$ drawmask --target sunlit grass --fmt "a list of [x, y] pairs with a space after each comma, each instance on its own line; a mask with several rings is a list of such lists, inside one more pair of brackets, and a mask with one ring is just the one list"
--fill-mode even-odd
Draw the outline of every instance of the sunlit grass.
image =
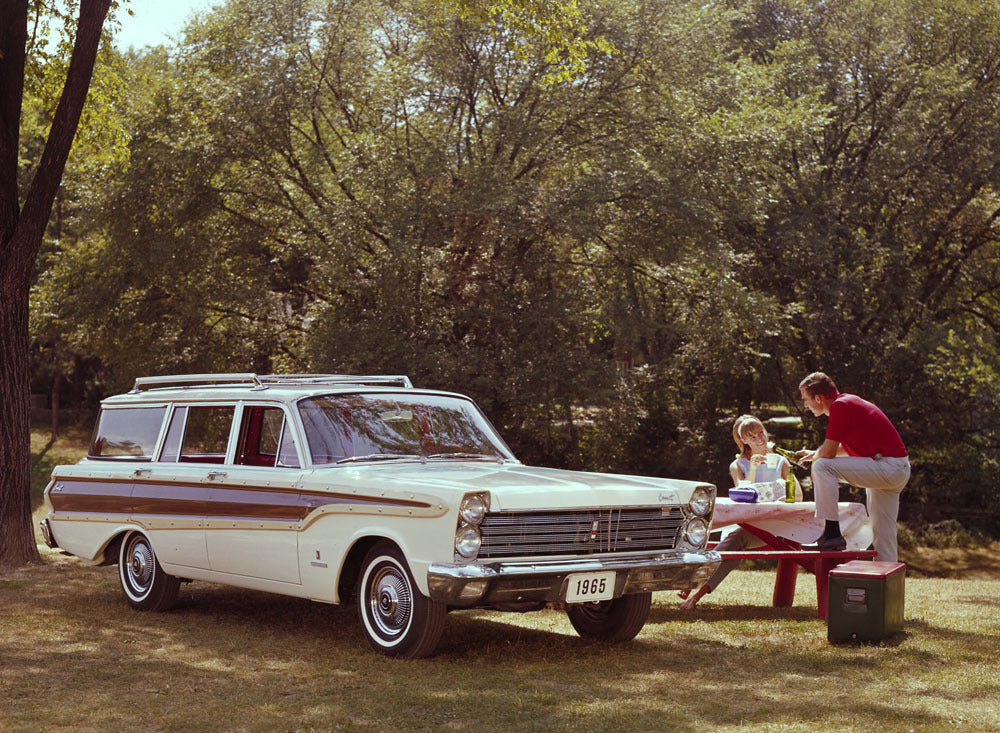
[[554, 609], [523, 615], [478, 611], [451, 614], [437, 657], [399, 663], [376, 656], [366, 648], [353, 609], [205, 584], [184, 586], [178, 608], [162, 615], [132, 612], [121, 597], [114, 568], [92, 568], [45, 549], [43, 563], [0, 577], [0, 731], [210, 730], [462, 730], [903, 731], [988, 730], [1000, 728], [1000, 686], [996, 674], [1000, 581], [907, 578], [905, 633], [877, 645], [831, 646], [815, 610], [815, 588], [803, 577], [793, 609], [770, 608], [772, 572], [738, 571], [692, 615], [678, 611], [673, 594], [656, 594], [650, 623], [633, 643], [614, 647], [577, 638], [563, 613]]
[[31, 450], [32, 454], [31, 475], [31, 485], [32, 507], [36, 508], [42, 503], [42, 494], [54, 467], [61, 464], [74, 464], [86, 455], [90, 434], [85, 429], [71, 428], [61, 433], [50, 448], [40, 455], [50, 438], [50, 434], [44, 430], [31, 430]]
[[[43, 562], [0, 577], [0, 731], [378, 731], [389, 730], [562, 731], [676, 730], [681, 731], [983, 731], [1000, 729], [1000, 684], [996, 673], [1000, 642], [1000, 544], [963, 550], [907, 550], [906, 632], [880, 644], [831, 646], [815, 609], [815, 586], [810, 576], [801, 576], [793, 609], [772, 609], [773, 571], [737, 571], [693, 613], [679, 612], [675, 594], [656, 594], [649, 624], [633, 643], [615, 647], [579, 639], [560, 610], [521, 615], [479, 611], [452, 613], [436, 657], [399, 663], [374, 655], [365, 644], [353, 609], [199, 583], [183, 586], [177, 609], [161, 614], [134, 613], [123, 601], [114, 568], [93, 568], [41, 546]], [[87, 436], [73, 434], [59, 440], [45, 456], [46, 467], [77, 460], [85, 449]], [[914, 571], [943, 575], [962, 573], [965, 579], [915, 578]]]

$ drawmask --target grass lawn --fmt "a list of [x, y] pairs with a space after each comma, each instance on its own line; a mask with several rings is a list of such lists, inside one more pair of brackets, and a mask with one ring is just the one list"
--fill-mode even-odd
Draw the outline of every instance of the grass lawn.
[[771, 609], [772, 571], [737, 571], [691, 615], [680, 612], [675, 594], [656, 594], [650, 621], [635, 641], [618, 647], [579, 639], [560, 610], [525, 615], [476, 612], [452, 613], [436, 657], [403, 663], [376, 656], [365, 644], [353, 609], [202, 583], [183, 586], [177, 609], [160, 614], [134, 612], [123, 601], [115, 568], [93, 568], [42, 546], [43, 562], [0, 576], [0, 731], [379, 731], [402, 730], [515, 731], [950, 731], [1000, 731], [1000, 578], [994, 574], [1000, 545], [948, 555], [914, 554], [915, 564], [967, 577], [907, 577], [905, 633], [879, 644], [831, 646], [815, 610], [815, 586], [807, 576], [800, 580], [794, 608]]
[[906, 579], [906, 633], [879, 645], [829, 646], [824, 623], [816, 617], [814, 584], [800, 581], [795, 608], [769, 608], [772, 572], [738, 571], [692, 615], [679, 612], [673, 594], [656, 594], [650, 622], [634, 642], [616, 647], [577, 638], [563, 613], [553, 610], [524, 615], [477, 612], [452, 613], [438, 655], [412, 663], [386, 660], [367, 650], [353, 609], [200, 583], [184, 586], [179, 607], [162, 615], [130, 611], [120, 594], [115, 568], [90, 568], [46, 548], [43, 563], [0, 577], [0, 731], [201, 731], [440, 730], [915, 731], [1000, 730], [1000, 681], [998, 677], [1000, 580]]

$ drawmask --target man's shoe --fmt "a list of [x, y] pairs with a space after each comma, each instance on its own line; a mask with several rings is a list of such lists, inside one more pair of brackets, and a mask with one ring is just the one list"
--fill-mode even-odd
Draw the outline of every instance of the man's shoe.
[[841, 535], [836, 537], [822, 537], [818, 539], [816, 543], [812, 544], [802, 545], [800, 549], [811, 551], [841, 551], [846, 549], [846, 539]]

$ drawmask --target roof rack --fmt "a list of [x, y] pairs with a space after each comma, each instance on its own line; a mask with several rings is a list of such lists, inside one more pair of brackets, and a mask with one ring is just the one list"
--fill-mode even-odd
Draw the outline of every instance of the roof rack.
[[260, 375], [253, 373], [222, 373], [218, 374], [191, 374], [136, 378], [132, 394], [152, 389], [172, 387], [190, 388], [212, 386], [216, 387], [251, 384], [254, 391], [265, 390], [270, 386], [301, 384], [330, 385], [374, 385], [397, 386], [409, 389], [413, 386], [408, 376], [402, 375], [380, 376], [375, 375], [365, 376], [360, 375], [326, 374]]
[[276, 375], [255, 375], [262, 385], [279, 384], [354, 384], [400, 386], [409, 389], [413, 387], [408, 375], [356, 375], [334, 374], [278, 374]]

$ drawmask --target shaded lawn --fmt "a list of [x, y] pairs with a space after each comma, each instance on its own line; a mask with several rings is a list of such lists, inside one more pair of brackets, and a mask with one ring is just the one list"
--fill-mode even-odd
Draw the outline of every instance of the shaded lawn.
[[[121, 598], [115, 568], [91, 568], [41, 546], [44, 563], [0, 577], [0, 732], [15, 731], [389, 730], [394, 729], [762, 731], [1000, 731], [996, 656], [1000, 653], [1000, 542], [991, 546], [963, 549], [903, 548], [908, 568], [905, 633], [879, 645], [831, 647], [815, 610], [815, 588], [810, 577], [800, 577], [795, 608], [770, 608], [773, 571], [738, 571], [692, 615], [678, 612], [673, 594], [656, 594], [650, 622], [634, 643], [616, 647], [579, 639], [560, 610], [521, 615], [475, 611], [451, 614], [437, 657], [398, 663], [375, 656], [364, 643], [354, 610], [202, 583], [183, 586], [179, 607], [164, 615], [132, 612]], [[72, 432], [58, 439], [32, 473], [36, 521], [42, 517], [41, 494], [53, 464], [75, 462], [85, 452], [88, 434]], [[913, 575], [962, 576], [965, 580], [917, 578]], [[36, 453], [46, 441], [35, 434], [32, 446]]]
[[212, 730], [474, 730], [881, 731], [1000, 730], [1000, 682], [997, 678], [999, 581], [907, 578], [905, 633], [879, 645], [829, 646], [824, 623], [815, 616], [815, 585], [802, 577], [793, 609], [769, 608], [773, 573], [739, 570], [693, 614], [678, 612], [674, 594], [655, 594], [651, 620], [635, 642], [616, 647], [577, 638], [562, 611], [552, 610], [523, 615], [475, 611], [452, 613], [437, 657], [400, 663], [375, 656], [365, 644], [353, 609], [202, 583], [183, 586], [179, 607], [165, 614], [134, 613], [121, 598], [115, 568], [91, 568], [44, 548], [44, 563], [0, 577], [0, 731]]
[[32, 460], [30, 477], [31, 487], [31, 507], [36, 510], [42, 503], [44, 487], [48, 484], [53, 468], [58, 465], [76, 463], [86, 455], [90, 438], [89, 428], [70, 427], [66, 429], [49, 445], [51, 435], [46, 431], [35, 429], [31, 431], [31, 448]]

